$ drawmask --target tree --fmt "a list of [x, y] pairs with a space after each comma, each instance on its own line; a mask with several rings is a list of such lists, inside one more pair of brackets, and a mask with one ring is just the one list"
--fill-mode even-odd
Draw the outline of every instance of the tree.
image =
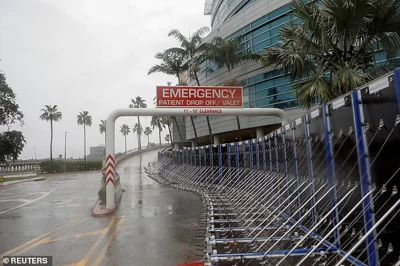
[[286, 25], [281, 28], [280, 34], [282, 42], [277, 47], [265, 48], [262, 61], [264, 66], [273, 66], [277, 69], [282, 69], [285, 75], [290, 77], [293, 81], [298, 81], [293, 85], [297, 92], [297, 97], [299, 104], [309, 109], [316, 99], [323, 103], [354, 89], [373, 79], [373, 75], [377, 70], [374, 60], [375, 51], [383, 52], [389, 60], [388, 64], [385, 69], [391, 70], [390, 60], [400, 52], [400, 8], [398, 1], [386, 0], [326, 0], [303, 3], [305, 1], [295, 0], [292, 3], [294, 15], [301, 19], [300, 23]]
[[[184, 53], [183, 49], [179, 52], [176, 51], [174, 52], [169, 51], [165, 52], [166, 51], [162, 52], [156, 54], [155, 58], [161, 60], [161, 63], [152, 67], [151, 68], [148, 72], [148, 75], [159, 72], [162, 73], [169, 75], [173, 75], [177, 77], [178, 81], [179, 84], [180, 82], [180, 74], [183, 73], [189, 69], [189, 62], [187, 62], [185, 53]], [[180, 49], [182, 48], [178, 48], [176, 49]]]
[[106, 142], [106, 120], [101, 120], [101, 123], [99, 125], [99, 131], [102, 135], [104, 132], [105, 136], [105, 144]]
[[143, 132], [143, 128], [142, 125], [141, 125], [138, 123], [136, 123], [133, 128], [132, 133], [137, 133], [138, 137], [140, 137], [141, 136]]
[[54, 159], [53, 158], [52, 154], [53, 134], [53, 121], [56, 122], [62, 119], [62, 113], [57, 109], [57, 105], [51, 106], [53, 105], [45, 105], [45, 109], [41, 109], [42, 113], [40, 116], [40, 118], [41, 120], [50, 121], [51, 129], [50, 149], [50, 160]]
[[125, 154], [127, 151], [127, 147], [126, 136], [130, 133], [130, 129], [128, 125], [127, 124], [123, 124], [120, 129], [120, 134], [121, 132], [125, 139]]
[[[128, 106], [131, 108], [147, 108], [147, 105], [146, 100], [143, 99], [139, 96], [138, 95], [135, 99], [131, 99], [131, 104]], [[137, 131], [138, 137], [138, 150], [141, 150], [141, 133], [140, 135]], [[139, 127], [140, 125], [140, 116], [137, 116], [138, 122]]]
[[150, 124], [154, 130], [157, 126], [158, 130], [159, 136], [159, 143], [161, 146], [161, 133], [164, 128], [165, 128], [165, 124], [163, 122], [163, 117], [157, 116], [153, 116], [151, 120]]
[[189, 38], [183, 35], [179, 30], [175, 29], [171, 30], [168, 35], [176, 38], [180, 42], [181, 48], [171, 48], [166, 50], [165, 53], [170, 53], [174, 54], [175, 53], [180, 54], [184, 57], [188, 64], [189, 73], [194, 76], [198, 86], [200, 86], [200, 84], [197, 73], [200, 69], [198, 65], [200, 62], [201, 55], [205, 52], [206, 46], [202, 45], [202, 38], [210, 29], [207, 27], [202, 27], [192, 34]]
[[82, 111], [84, 112], [79, 112], [79, 114], [77, 116], [77, 121], [78, 125], [83, 125], [84, 129], [84, 154], [85, 170], [86, 168], [86, 126], [89, 126], [89, 128], [92, 124], [92, 116], [88, 114], [90, 113], [87, 111]]
[[241, 36], [233, 39], [223, 39], [219, 37], [215, 37], [211, 42], [205, 45], [207, 51], [203, 57], [216, 63], [218, 67], [226, 67], [228, 71], [229, 79], [232, 80], [231, 70], [237, 66], [245, 61], [251, 60], [253, 61], [257, 61], [261, 60], [261, 56], [257, 54], [242, 52], [240, 51], [243, 45], [242, 40], [243, 39]]
[[19, 110], [19, 106], [16, 102], [16, 95], [6, 82], [6, 78], [4, 74], [0, 70], [0, 126], [6, 126], [8, 130], [4, 132], [0, 132], [0, 163], [5, 163], [7, 159], [17, 160], [22, 151], [24, 147], [26, 142], [22, 132], [13, 130], [9, 130], [11, 125], [18, 121], [23, 125], [23, 113]]
[[148, 127], [145, 127], [144, 133], [148, 138], [148, 148], [149, 146], [149, 137], [152, 133], [153, 132], [151, 128], [147, 126]]
[[167, 141], [169, 143], [171, 140], [171, 138], [169, 134], [168, 133], [165, 137], [165, 141]]

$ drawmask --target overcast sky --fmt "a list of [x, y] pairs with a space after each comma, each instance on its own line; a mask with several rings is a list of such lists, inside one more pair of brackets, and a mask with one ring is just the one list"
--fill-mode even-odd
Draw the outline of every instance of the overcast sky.
[[[64, 118], [54, 125], [54, 135], [53, 156], [64, 155], [64, 132], [68, 130], [67, 141], [67, 156], [83, 157], [83, 127], [76, 124], [76, 117], [79, 111], [88, 110], [92, 116], [93, 124], [87, 131], [87, 153], [90, 147], [104, 144], [104, 136], [99, 133], [99, 123], [114, 109], [128, 106], [132, 97], [142, 96], [151, 107], [156, 85], [163, 85], [170, 81], [176, 83], [176, 78], [162, 74], [147, 75], [149, 68], [158, 62], [153, 56], [163, 49], [178, 45], [177, 41], [167, 35], [171, 29], [176, 28], [186, 35], [203, 26], [209, 26], [209, 16], [203, 16], [204, 0], [149, 0], [143, 1], [133, 0], [0, 0], [0, 70], [5, 73], [8, 83], [17, 95], [17, 101], [25, 116], [23, 128], [18, 125], [12, 129], [22, 130], [27, 142], [20, 159], [34, 158], [35, 154], [39, 158], [49, 157], [50, 123], [39, 120], [40, 110], [46, 104], [52, 105], [57, 104]], [[136, 118], [119, 118], [117, 122], [116, 152], [124, 151], [124, 140], [118, 128], [125, 123], [133, 127]], [[128, 150], [137, 147], [137, 136], [129, 135]], [[156, 129], [149, 140], [158, 143], [158, 133]], [[149, 125], [151, 118], [141, 119], [143, 126]], [[147, 137], [143, 137], [142, 145], [147, 145]], [[166, 132], [162, 136], [163, 141]]]

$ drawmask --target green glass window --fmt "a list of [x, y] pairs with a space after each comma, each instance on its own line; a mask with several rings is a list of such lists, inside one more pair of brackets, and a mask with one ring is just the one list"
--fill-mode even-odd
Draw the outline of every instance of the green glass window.
[[270, 102], [269, 98], [265, 98], [263, 99], [257, 100], [256, 102], [256, 106], [259, 107], [265, 106], [269, 104]]
[[269, 96], [269, 90], [267, 89], [263, 89], [265, 90], [257, 91], [255, 95], [256, 99], [257, 99]]
[[267, 31], [270, 27], [269, 24], [267, 24], [253, 31], [253, 36], [256, 36], [262, 33]]
[[270, 80], [266, 81], [256, 84], [256, 91], [262, 90], [270, 87], [273, 86], [273, 80]]
[[253, 44], [256, 44], [261, 42], [265, 40], [271, 36], [270, 33], [271, 32], [267, 32], [263, 33], [253, 38]]
[[243, 93], [244, 95], [248, 95], [249, 93], [249, 87], [247, 87], [243, 89]]
[[285, 16], [281, 17], [273, 21], [269, 24], [270, 26], [270, 28], [272, 28], [282, 24], [289, 21], [290, 19], [290, 17], [288, 16]]
[[253, 50], [256, 51], [258, 51], [266, 47], [271, 45], [271, 40], [269, 39], [267, 40], [262, 42], [258, 44], [253, 46]]
[[254, 93], [255, 89], [255, 85], [253, 85], [249, 87], [250, 91], [250, 94]]
[[249, 102], [249, 98], [250, 100], [249, 95], [245, 95], [244, 97], [243, 95], [243, 101], [245, 102]]

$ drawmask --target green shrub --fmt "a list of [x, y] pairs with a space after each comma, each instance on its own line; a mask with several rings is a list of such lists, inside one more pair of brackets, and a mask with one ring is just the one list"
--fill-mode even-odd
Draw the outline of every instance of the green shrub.
[[[85, 162], [83, 161], [67, 161], [66, 166], [66, 170], [67, 172], [80, 171], [84, 171], [85, 169]], [[86, 166], [86, 170], [101, 170], [102, 166], [102, 162], [100, 161], [87, 161]]]
[[63, 170], [63, 166], [61, 162], [56, 160], [45, 160], [47, 161], [42, 161], [40, 164], [41, 172], [44, 173], [53, 173], [62, 172]]

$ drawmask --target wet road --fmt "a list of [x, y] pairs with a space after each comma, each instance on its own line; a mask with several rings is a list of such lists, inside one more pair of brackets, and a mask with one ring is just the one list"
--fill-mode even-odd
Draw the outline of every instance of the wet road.
[[156, 159], [157, 151], [150, 151], [131, 158], [119, 164], [117, 170], [120, 174], [122, 185], [125, 190], [120, 207], [113, 217], [94, 218], [89, 215], [97, 199], [97, 192], [100, 186], [100, 172], [72, 173], [49, 178], [43, 181], [27, 182], [0, 190], [0, 257], [6, 255], [28, 255], [53, 256], [53, 265], [135, 265], [139, 266], [170, 265], [196, 260], [194, 244], [195, 231], [199, 229], [198, 221], [201, 210], [201, 200], [194, 194], [162, 186], [146, 176], [142, 169], [151, 161]]

